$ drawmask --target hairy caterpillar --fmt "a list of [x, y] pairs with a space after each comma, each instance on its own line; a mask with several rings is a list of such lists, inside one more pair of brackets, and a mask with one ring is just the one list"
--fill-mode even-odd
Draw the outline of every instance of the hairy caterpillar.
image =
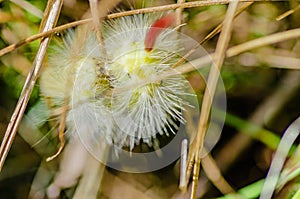
[[[125, 152], [125, 161], [121, 160], [123, 165], [133, 165], [138, 167], [129, 170], [118, 167], [116, 169], [129, 172], [146, 172], [156, 170], [169, 164], [180, 156], [179, 146], [187, 129], [182, 130], [182, 124], [187, 122], [183, 114], [189, 112], [189, 119], [191, 123], [195, 123], [194, 119], [199, 116], [198, 102], [188, 81], [173, 68], [197, 42], [186, 36], [176, 31], [177, 27], [172, 29], [174, 14], [159, 15], [151, 14], [141, 14], [104, 21], [102, 26], [103, 43], [99, 42], [94, 32], [87, 26], [78, 27], [75, 31], [69, 31], [63, 40], [53, 47], [49, 56], [48, 65], [43, 72], [41, 78], [41, 92], [44, 97], [50, 98], [54, 107], [67, 107], [66, 118], [67, 135], [76, 141], [68, 145], [68, 149], [75, 143], [82, 143], [85, 149], [99, 161], [115, 168], [107, 160], [113, 160], [113, 156], [108, 158], [104, 151], [108, 145], [114, 148], [118, 154]], [[134, 146], [143, 142], [157, 147], [156, 135], [169, 135], [169, 133], [177, 134], [169, 145], [160, 149], [166, 154], [161, 162], [157, 154], [145, 153], [144, 156], [135, 155], [136, 159], [131, 156]], [[64, 173], [68, 173], [68, 168], [61, 165], [60, 170], [48, 190], [49, 196], [58, 196], [60, 189], [73, 186], [82, 171], [78, 170], [68, 182], [64, 181]], [[218, 140], [219, 134], [209, 134], [207, 149], [211, 148]], [[156, 77], [167, 71], [174, 71], [173, 75], [157, 80]], [[207, 53], [200, 49], [195, 55], [197, 58]], [[189, 138], [193, 139], [194, 128], [189, 128]], [[221, 131], [211, 126], [208, 131], [217, 132]], [[123, 147], [129, 147], [130, 153], [126, 151]], [[192, 111], [186, 111], [187, 107], [192, 108]], [[194, 63], [188, 63], [192, 68]], [[62, 160], [67, 156], [67, 151]]]
[[161, 134], [168, 133], [167, 127], [176, 126], [174, 120], [184, 121], [181, 111], [182, 104], [186, 104], [181, 96], [186, 95], [185, 90], [188, 83], [185, 79], [179, 76], [174, 76], [160, 82], [153, 82], [124, 92], [108, 94], [111, 90], [140, 81], [144, 79], [154, 77], [172, 66], [181, 57], [177, 54], [180, 50], [177, 32], [171, 29], [165, 29], [173, 23], [173, 15], [169, 14], [158, 19], [151, 15], [136, 15], [109, 21], [103, 24], [104, 46], [99, 45], [94, 34], [85, 30], [78, 30], [68, 33], [62, 43], [56, 46], [50, 55], [48, 65], [41, 77], [41, 89], [43, 96], [51, 98], [56, 106], [66, 105], [63, 100], [68, 99], [69, 109], [66, 120], [69, 134], [76, 132], [82, 137], [89, 137], [93, 143], [95, 139], [104, 139], [110, 144], [114, 144], [119, 147], [128, 146], [132, 149], [135, 143], [139, 143], [142, 138], [144, 142], [151, 144], [151, 140], [156, 137], [157, 133]]

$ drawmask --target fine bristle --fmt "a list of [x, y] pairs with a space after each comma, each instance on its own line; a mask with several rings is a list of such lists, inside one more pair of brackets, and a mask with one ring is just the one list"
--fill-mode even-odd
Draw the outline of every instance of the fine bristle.
[[145, 39], [144, 43], [145, 45], [145, 50], [149, 52], [152, 50], [159, 34], [165, 30], [165, 29], [170, 27], [175, 21], [175, 15], [172, 13], [158, 19], [152, 24], [147, 33]]
[[[178, 36], [176, 31], [162, 28], [168, 28], [173, 22], [173, 15], [167, 15], [158, 19], [153, 15], [136, 15], [108, 21], [103, 24], [104, 47], [98, 44], [94, 33], [80, 30], [80, 26], [75, 32], [69, 32], [64, 40], [53, 49], [49, 61], [48, 66], [42, 75], [41, 84], [42, 94], [48, 97], [57, 98], [61, 101], [68, 97], [70, 109], [67, 116], [67, 127], [74, 130], [80, 137], [84, 137], [91, 143], [101, 139], [105, 140], [110, 144], [114, 143], [119, 148], [128, 146], [132, 149], [141, 139], [151, 145], [152, 140], [158, 134], [168, 134], [170, 130], [173, 134], [178, 125], [175, 121], [184, 122], [182, 106], [188, 104], [182, 99], [188, 94], [185, 90], [188, 85], [188, 81], [179, 75], [165, 79], [160, 82], [149, 83], [120, 92], [114, 92], [124, 86], [134, 84], [152, 78], [169, 69], [179, 58]], [[156, 42], [150, 45], [151, 50], [147, 49], [149, 43], [147, 37], [153, 36]], [[154, 28], [160, 28], [160, 32], [153, 35]], [[105, 47], [105, 54], [101, 51]]]

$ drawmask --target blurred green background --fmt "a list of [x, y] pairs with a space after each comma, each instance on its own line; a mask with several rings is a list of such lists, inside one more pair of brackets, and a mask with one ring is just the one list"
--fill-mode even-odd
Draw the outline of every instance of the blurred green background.
[[[222, 77], [226, 88], [228, 112], [226, 123], [219, 142], [212, 152], [213, 156], [228, 182], [236, 190], [259, 180], [265, 176], [270, 164], [274, 147], [287, 126], [300, 114], [300, 55], [300, 38], [274, 44], [253, 50], [225, 60], [222, 72]], [[0, 175], [0, 198], [18, 199], [27, 198], [34, 180], [46, 186], [51, 180], [57, 168], [58, 160], [45, 164], [45, 158], [55, 153], [58, 142], [56, 131], [52, 129], [51, 121], [47, 122], [43, 120], [46, 113], [40, 97], [38, 83], [33, 92], [26, 111], [26, 115], [22, 123], [4, 167]], [[300, 1], [256, 2], [235, 19], [230, 47], [238, 44], [274, 33], [300, 27], [300, 10], [279, 21], [275, 19], [282, 13], [298, 6]], [[0, 138], [4, 136], [6, 128], [39, 45], [39, 41], [34, 41], [0, 57]], [[38, 33], [41, 16], [35, 16], [42, 13], [46, 5], [46, 1], [33, 0], [29, 1], [0, 1], [0, 49]], [[173, 171], [174, 163], [168, 167], [156, 172], [144, 174], [128, 174], [108, 169], [104, 183], [111, 178], [116, 178], [123, 182], [117, 185], [135, 187], [135, 191], [141, 192], [140, 198], [147, 198], [151, 192], [150, 198], [182, 198], [177, 187], [178, 181], [178, 173]], [[226, 10], [226, 5], [216, 5], [196, 8], [185, 9], [183, 15], [186, 23], [181, 31], [199, 42], [223, 20]], [[58, 26], [81, 18], [88, 10], [88, 1], [65, 0]], [[118, 6], [121, 10], [136, 8], [171, 4], [176, 2], [170, 0], [158, 1], [128, 1], [121, 2]], [[201, 174], [200, 182], [206, 182], [199, 197], [204, 198], [218, 197], [224, 195], [208, 181], [205, 174]], [[199, 82], [199, 76], [191, 74], [188, 78], [195, 90], [200, 96], [204, 89]], [[209, 52], [214, 52], [218, 36], [216, 36], [202, 45]], [[45, 177], [45, 183], [35, 178], [37, 171], [41, 172], [41, 168], [48, 168], [51, 175]], [[299, 186], [297, 180], [276, 196], [283, 198], [292, 193], [293, 187]], [[113, 196], [104, 185], [100, 198], [118, 198]], [[62, 195], [66, 198], [71, 197], [76, 187], [65, 191]], [[24, 8], [24, 2], [30, 3], [34, 8]], [[256, 132], [254, 128], [259, 127], [266, 131]], [[255, 189], [256, 195], [259, 194], [259, 189]], [[128, 198], [125, 193], [122, 198]], [[127, 187], [128, 193], [132, 190]]]

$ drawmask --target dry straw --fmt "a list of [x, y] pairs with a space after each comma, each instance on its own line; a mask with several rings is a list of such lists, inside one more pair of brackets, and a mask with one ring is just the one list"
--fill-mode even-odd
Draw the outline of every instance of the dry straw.
[[[194, 65], [200, 67], [211, 62], [210, 57], [214, 57], [204, 96], [196, 141], [191, 148], [189, 156], [189, 162], [187, 178], [188, 178], [192, 163], [195, 162], [193, 170], [193, 186], [191, 198], [196, 198], [196, 194], [200, 165], [200, 153], [203, 147], [203, 142], [208, 120], [211, 105], [219, 75], [219, 71], [222, 66], [223, 62], [226, 57], [232, 57], [244, 52], [263, 46], [283, 41], [300, 37], [300, 29], [289, 30], [249, 41], [233, 47], [228, 48], [228, 44], [230, 39], [232, 26], [234, 17], [236, 16], [252, 3], [252, 1], [236, 12], [238, 2], [248, 2], [246, 1], [216, 0], [209, 0], [205, 1], [197, 1], [184, 3], [182, 0], [177, 4], [173, 4], [162, 6], [146, 8], [111, 14], [100, 19], [110, 19], [137, 14], [164, 11], [177, 9], [177, 23], [180, 23], [182, 9], [196, 7], [221, 4], [230, 4], [226, 16], [222, 25], [219, 26], [202, 41], [206, 41], [221, 31], [215, 53], [206, 56], [193, 61]], [[53, 0], [48, 3], [41, 26], [43, 30], [38, 34], [25, 39], [16, 44], [11, 45], [5, 48], [0, 50], [0, 56], [10, 52], [19, 47], [38, 39], [42, 38], [38, 52], [32, 66], [32, 70], [28, 75], [25, 84], [6, 132], [0, 150], [0, 170], [2, 168], [15, 136], [29, 99], [34, 85], [39, 73], [47, 49], [51, 34], [56, 33], [69, 28], [87, 23], [94, 22], [94, 26], [97, 31], [97, 37], [100, 44], [102, 41], [102, 36], [99, 27], [100, 22], [95, 20], [95, 16], [99, 16], [96, 10], [92, 10], [92, 18], [77, 21], [54, 28], [60, 12], [62, 1], [58, 0]], [[180, 65], [179, 61], [175, 66], [180, 73], [185, 73], [195, 69], [188, 64]], [[170, 70], [156, 78], [156, 82], [174, 75]], [[91, 5], [97, 8], [97, 1], [90, 0]], [[60, 131], [64, 129], [64, 122], [61, 122]], [[284, 14], [277, 19], [279, 20], [291, 12]], [[147, 83], [147, 81], [137, 83], [139, 85]], [[62, 113], [68, 110], [66, 105]], [[186, 57], [193, 53], [191, 50]], [[65, 120], [64, 116], [61, 120]], [[290, 11], [294, 12], [295, 10]]]

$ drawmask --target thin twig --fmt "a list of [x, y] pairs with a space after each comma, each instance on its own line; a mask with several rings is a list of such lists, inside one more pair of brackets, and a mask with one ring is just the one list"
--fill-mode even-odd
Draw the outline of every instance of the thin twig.
[[[232, 57], [247, 51], [264, 46], [280, 42], [287, 40], [294, 39], [300, 37], [300, 28], [296, 28], [296, 29], [289, 30], [277, 33], [256, 39], [234, 46], [230, 48], [226, 51], [226, 56], [227, 58]], [[191, 61], [176, 68], [177, 73], [182, 74], [187, 73], [204, 66], [211, 63], [212, 60], [209, 58], [215, 56], [215, 52], [210, 54], [202, 57]], [[163, 73], [161, 78], [159, 75], [155, 81], [160, 81], [162, 77], [167, 78], [163, 76], [165, 76], [169, 77], [166, 72], [164, 75]], [[286, 65], [284, 68], [289, 69]], [[290, 68], [294, 70], [294, 67]], [[171, 74], [174, 75], [174, 72]]]
[[[294, 83], [300, 81], [300, 71], [288, 71], [288, 75], [287, 73], [279, 84], [278, 83], [278, 88], [259, 104], [254, 113], [247, 119], [252, 125], [257, 126], [261, 126], [266, 123], [270, 123], [280, 112], [295, 93], [299, 89], [299, 85]], [[229, 126], [238, 130], [239, 132], [236, 136], [227, 143], [217, 155], [215, 159], [219, 166], [222, 172], [226, 172], [233, 163], [250, 145], [252, 141], [252, 138], [256, 138], [254, 134], [259, 134], [254, 132], [252, 137], [249, 131], [248, 125], [243, 124], [238, 121], [233, 121], [229, 113], [228, 121], [232, 121], [232, 123], [240, 123], [239, 125], [236, 125], [226, 122]], [[201, 189], [202, 190], [200, 194], [198, 192], [197, 197], [201, 197], [204, 193], [204, 187], [208, 187], [208, 182], [204, 182], [204, 184], [198, 185], [198, 190]], [[278, 142], [273, 144], [272, 149], [276, 149], [279, 142], [279, 139]], [[265, 112], [268, 112], [268, 116], [267, 118]], [[251, 130], [256, 128], [250, 127]], [[268, 140], [265, 136], [264, 140]], [[274, 107], [270, 110], [270, 107]], [[202, 161], [202, 167], [203, 165], [203, 159]]]
[[[105, 55], [107, 55], [104, 43], [104, 39], [103, 37], [101, 23], [103, 19], [107, 14], [107, 10], [105, 13], [101, 13], [101, 16], [98, 10], [99, 5], [98, 4], [98, 0], [89, 0], [90, 8], [92, 16], [93, 26], [93, 28], [95, 32], [97, 40], [102, 51], [103, 51], [104, 57], [108, 57]], [[97, 67], [96, 71], [101, 71], [101, 67], [103, 67], [103, 66], [99, 64]], [[108, 2], [106, 1], [102, 1], [103, 3]], [[107, 60], [104, 61], [107, 62]]]
[[210, 181], [214, 184], [223, 195], [230, 193], [234, 193], [235, 191], [225, 179], [222, 175], [222, 174], [213, 157], [209, 154], [203, 158], [202, 161], [201, 165], [202, 165], [204, 172], [205, 170], [206, 175]]
[[192, 188], [191, 199], [196, 199], [196, 192], [198, 184], [199, 173], [200, 167], [200, 155], [203, 147], [204, 139], [208, 124], [209, 116], [212, 104], [212, 102], [216, 88], [219, 77], [221, 67], [225, 58], [225, 53], [229, 43], [231, 37], [231, 33], [235, 11], [237, 10], [238, 1], [232, 1], [229, 5], [224, 21], [223, 27], [219, 38], [212, 66], [211, 65], [209, 76], [207, 82], [207, 86], [204, 93], [198, 127], [198, 131], [196, 137], [196, 151], [190, 151], [191, 153], [195, 153], [195, 162], [193, 172], [193, 177]]
[[[103, 46], [103, 36], [101, 30], [101, 21], [99, 20], [100, 16], [98, 12], [98, 0], [89, 0], [90, 7], [92, 15], [93, 24], [95, 33], [96, 33], [97, 41], [98, 39], [99, 44]], [[101, 18], [103, 18], [102, 16]]]
[[188, 143], [187, 139], [184, 139], [181, 143], [181, 150], [180, 167], [180, 180], [179, 187], [182, 191], [184, 194], [186, 191], [186, 186], [187, 188], [186, 182], [187, 184], [186, 179], [187, 156]]
[[[0, 171], [3, 166], [8, 153], [10, 149], [17, 131], [17, 129], [20, 123], [34, 86], [42, 65], [50, 39], [48, 36], [48, 38], [44, 38], [41, 42], [38, 52], [33, 63], [32, 69], [28, 75], [22, 91], [18, 102], [11, 118], [10, 122], [8, 126], [0, 148]], [[48, 31], [54, 27], [57, 21], [61, 8], [62, 4], [62, 0], [57, 0], [52, 4], [47, 6], [51, 6], [51, 10], [48, 18], [43, 31]]]
[[[52, 160], [58, 156], [62, 151], [65, 145], [65, 143], [64, 134], [66, 125], [66, 121], [68, 110], [68, 106], [64, 105], [66, 106], [63, 106], [63, 113], [62, 111], [59, 127], [59, 134], [58, 134], [59, 136], [60, 146], [58, 150], [55, 154], [50, 157], [49, 157], [45, 160], [48, 162]], [[67, 102], [70, 100], [66, 99], [65, 100], [65, 104], [69, 104]]]
[[[206, 1], [185, 2], [187, 3], [179, 4], [173, 4], [161, 6], [146, 8], [134, 10], [111, 14], [101, 19], [111, 19], [116, 18], [133, 15], [136, 14], [141, 14], [148, 13], [165, 11], [169, 10], [173, 10], [179, 8], [189, 8], [206, 6], [222, 4], [227, 4], [232, 0], [204, 0]], [[47, 37], [54, 33], [56, 33], [64, 30], [70, 28], [80, 25], [92, 22], [92, 18], [87, 18], [89, 19], [85, 19], [69, 23], [38, 34], [34, 35], [23, 40], [15, 44], [10, 45], [0, 50], [0, 56], [2, 56], [12, 51], [21, 46], [36, 40], [40, 38]], [[241, 2], [247, 2], [250, 0], [241, 0]]]
[[49, 0], [47, 3], [46, 7], [44, 11], [42, 19], [40, 23], [39, 29], [39, 33], [43, 33], [43, 32], [47, 31], [45, 28], [47, 22], [52, 8], [51, 5], [53, 5], [55, 1], [56, 0]]
[[[223, 24], [224, 23], [221, 23], [215, 28], [203, 39], [190, 50], [180, 59], [171, 67], [174, 68], [175, 68], [181, 64], [191, 55], [204, 43], [212, 38], [220, 32], [222, 28]], [[246, 9], [255, 2], [246, 2], [239, 8], [235, 14], [234, 18], [236, 18], [238, 16]]]
[[237, 55], [243, 52], [263, 46], [280, 42], [281, 41], [287, 40], [295, 38], [300, 37], [300, 28], [296, 28], [298, 29], [294, 29], [282, 32], [277, 33], [256, 39], [244, 43], [233, 47], [227, 50], [226, 55], [228, 57], [232, 57]]
[[263, 63], [267, 63], [269, 66], [269, 67], [285, 69], [300, 69], [300, 59], [298, 58], [291, 57], [285, 56], [276, 55], [272, 54], [265, 54], [255, 53], [254, 55], [259, 61]]
[[292, 14], [299, 9], [300, 9], [300, 5], [299, 5], [293, 9], [289, 10], [286, 12], [282, 14], [277, 17], [276, 18], [277, 21], [283, 20], [282, 19], [287, 17], [288, 16]]
[[[175, 26], [178, 27], [178, 31], [180, 31], [181, 26], [180, 26], [182, 23], [182, 16], [183, 8], [180, 7], [176, 9], [175, 14], [176, 16], [175, 21], [176, 19], [175, 24]], [[177, 3], [177, 4], [181, 4], [185, 2], [185, 0], [178, 0]]]
[[[223, 24], [224, 23], [221, 23], [215, 28], [203, 39], [187, 53], [172, 66], [172, 68], [175, 68], [184, 62], [188, 56], [189, 57], [192, 54], [204, 43], [216, 35], [222, 30]], [[188, 182], [190, 178], [190, 176], [192, 172], [194, 161], [194, 155], [193, 153], [189, 153], [188, 160], [188, 164], [186, 174], [186, 182]], [[238, 16], [251, 5], [255, 2], [247, 2], [243, 4], [242, 4], [236, 12], [234, 16], [235, 19]], [[194, 150], [192, 149], [195, 144], [193, 143], [194, 141], [191, 143], [191, 147], [190, 150]], [[186, 191], [187, 187], [183, 188], [181, 189]], [[186, 187], [187, 186], [188, 183], [186, 183]]]
[[[175, 75], [184, 74], [195, 70], [205, 66], [212, 63], [212, 58], [216, 57], [216, 53], [212, 53], [207, 55], [191, 61], [182, 65], [178, 66], [175, 70], [171, 69], [165, 71], [158, 75], [154, 78], [148, 78], [143, 80], [138, 81], [132, 84], [128, 84], [116, 89], [114, 89], [110, 92], [116, 93], [120, 93], [129, 89], [140, 87], [147, 84], [155, 82], [159, 82], [167, 78], [171, 77]], [[260, 47], [267, 45], [272, 44], [283, 41], [300, 37], [300, 28], [296, 28], [298, 29], [294, 29], [270, 35], [243, 43], [230, 48], [225, 53], [227, 58], [232, 57], [244, 52]]]
[[43, 16], [43, 12], [39, 9], [27, 1], [21, 0], [11, 0], [11, 2], [12, 2], [19, 6], [25, 10], [39, 18], [42, 18]]

